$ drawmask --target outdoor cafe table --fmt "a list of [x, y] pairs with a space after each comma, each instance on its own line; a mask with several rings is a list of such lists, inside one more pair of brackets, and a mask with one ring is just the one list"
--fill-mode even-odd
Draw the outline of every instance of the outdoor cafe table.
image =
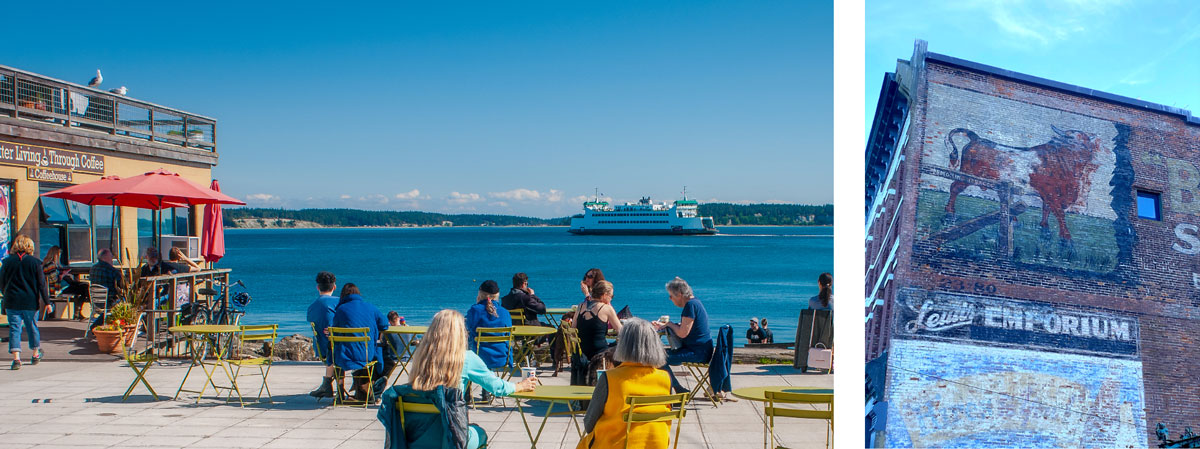
[[513, 333], [514, 338], [520, 338], [516, 345], [517, 351], [514, 355], [514, 364], [522, 360], [531, 355], [536, 345], [535, 343], [537, 338], [553, 334], [557, 332], [557, 328], [542, 326], [514, 326]]
[[[216, 392], [218, 388], [212, 378], [218, 367], [224, 368], [223, 363], [232, 344], [221, 345], [219, 342], [223, 336], [230, 336], [239, 331], [241, 327], [233, 325], [181, 325], [168, 328], [168, 331], [174, 334], [183, 334], [188, 342], [187, 346], [192, 362], [187, 371], [175, 396], [177, 400], [181, 392], [198, 393], [197, 402], [201, 399], [208, 385], [212, 385]], [[200, 391], [190, 390], [184, 390], [192, 369], [199, 365], [206, 375], [206, 379]], [[216, 360], [212, 363], [205, 363], [209, 353], [209, 343], [216, 343], [214, 354]], [[236, 381], [226, 369], [225, 373], [233, 388], [236, 388]], [[210, 342], [210, 337], [214, 337]]]
[[547, 308], [543, 314], [541, 315], [545, 315], [547, 319], [547, 322], [556, 328], [560, 326], [560, 323], [557, 317], [575, 311], [571, 308]]
[[[392, 385], [394, 385], [406, 371], [406, 368], [415, 352], [410, 341], [401, 351], [397, 348], [392, 348], [393, 353], [397, 354], [399, 357], [398, 363], [400, 371]], [[383, 333], [388, 334], [394, 334], [414, 336], [425, 334], [428, 330], [428, 326], [391, 326]], [[391, 345], [390, 340], [386, 339], [389, 345]]]
[[[540, 385], [530, 392], [513, 393], [509, 397], [515, 398], [524, 425], [530, 438], [532, 447], [536, 449], [536, 444], [541, 435], [548, 418], [552, 415], [569, 415], [579, 435], [583, 435], [582, 429], [579, 425], [576, 415], [585, 412], [581, 410], [572, 410], [571, 401], [577, 401], [590, 400], [593, 394], [594, 386], [572, 386]], [[536, 436], [533, 434], [525, 417], [524, 411], [521, 405], [521, 399], [532, 400], [540, 400], [550, 402]], [[566, 412], [551, 413], [555, 403], [559, 402], [565, 404], [567, 408]]]

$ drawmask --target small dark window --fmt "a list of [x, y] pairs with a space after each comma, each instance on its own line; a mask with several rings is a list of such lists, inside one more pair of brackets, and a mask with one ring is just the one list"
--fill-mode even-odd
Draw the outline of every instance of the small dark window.
[[1137, 190], [1137, 211], [1138, 217], [1152, 220], [1161, 221], [1160, 193], [1155, 192]]

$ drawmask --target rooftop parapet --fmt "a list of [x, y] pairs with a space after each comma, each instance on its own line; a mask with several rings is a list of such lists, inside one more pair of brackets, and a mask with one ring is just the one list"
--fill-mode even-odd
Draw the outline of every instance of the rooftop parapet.
[[94, 88], [55, 79], [6, 66], [0, 65], [0, 117], [6, 116], [37, 122], [48, 123], [69, 128], [127, 137], [212, 152], [216, 152], [216, 120]]

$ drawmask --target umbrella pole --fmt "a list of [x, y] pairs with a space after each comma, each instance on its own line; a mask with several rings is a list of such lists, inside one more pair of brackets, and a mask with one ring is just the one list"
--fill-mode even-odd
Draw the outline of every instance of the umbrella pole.
[[[112, 201], [112, 219], [110, 223], [110, 237], [109, 248], [110, 252], [115, 254], [114, 241], [115, 230], [117, 225], [117, 211], [115, 203], [115, 198]], [[120, 262], [118, 254], [118, 265]]]

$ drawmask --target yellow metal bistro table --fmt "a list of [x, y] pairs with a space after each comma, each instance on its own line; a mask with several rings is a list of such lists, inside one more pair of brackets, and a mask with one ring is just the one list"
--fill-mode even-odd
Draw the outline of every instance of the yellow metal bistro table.
[[731, 392], [734, 396], [743, 399], [761, 402], [766, 402], [765, 392], [769, 391], [791, 393], [820, 394], [833, 394], [833, 390], [813, 387], [777, 386], [762, 386], [758, 387], [747, 387], [735, 389]]
[[[198, 393], [197, 402], [201, 399], [208, 386], [212, 385], [215, 391], [220, 391], [212, 378], [218, 366], [224, 370], [227, 377], [230, 381], [231, 387], [223, 387], [236, 390], [236, 381], [226, 368], [224, 362], [228, 351], [232, 345], [227, 343], [223, 345], [219, 343], [223, 336], [231, 336], [240, 330], [240, 326], [230, 325], [181, 325], [168, 328], [168, 331], [174, 334], [182, 334], [187, 340], [187, 346], [192, 362], [187, 371], [175, 396], [177, 400], [181, 392]], [[199, 365], [206, 375], [206, 380], [200, 391], [184, 389], [192, 369]], [[215, 344], [215, 361], [211, 363], [206, 363], [210, 344]]]
[[[406, 373], [406, 368], [415, 352], [411, 341], [402, 349], [393, 347], [392, 350], [399, 358], [398, 362], [399, 372], [392, 383], [393, 387], [399, 380], [402, 375]], [[390, 334], [408, 335], [411, 338], [416, 336], [425, 334], [428, 330], [428, 326], [391, 326], [383, 333]], [[390, 339], [385, 339], [390, 346], [391, 344]]]
[[[577, 401], [590, 400], [595, 388], [591, 386], [562, 386], [540, 385], [530, 392], [513, 393], [509, 397], [515, 398], [524, 424], [531, 441], [531, 447], [536, 449], [536, 444], [541, 435], [548, 418], [553, 415], [569, 415], [578, 433], [582, 437], [583, 433], [576, 416], [587, 411], [583, 410], [574, 410], [571, 406], [571, 401]], [[522, 407], [520, 399], [533, 400], [540, 400], [550, 402], [536, 436], [532, 433]], [[554, 404], [559, 402], [566, 404], [567, 412], [552, 413]]]
[[519, 363], [531, 355], [536, 346], [536, 341], [538, 338], [553, 334], [557, 332], [557, 328], [541, 326], [513, 326], [513, 337], [521, 339], [516, 344], [516, 352], [513, 359], [514, 363]]

